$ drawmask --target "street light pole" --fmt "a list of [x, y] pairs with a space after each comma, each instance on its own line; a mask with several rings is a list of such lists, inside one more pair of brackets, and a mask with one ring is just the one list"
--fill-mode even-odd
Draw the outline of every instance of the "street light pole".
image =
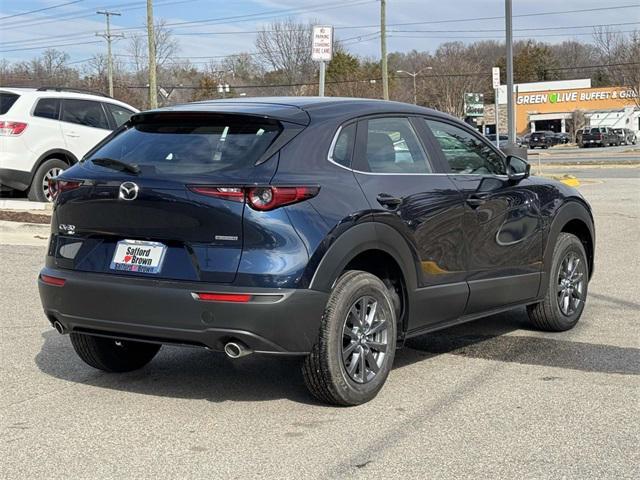
[[410, 72], [403, 70], [398, 70], [395, 72], [399, 74], [402, 73], [406, 74], [412, 77], [413, 83], [413, 101], [414, 105], [417, 105], [417, 92], [416, 77], [421, 73], [426, 70], [432, 70], [433, 67], [424, 67], [424, 68], [416, 72]]
[[514, 103], [513, 95], [514, 91], [513, 66], [513, 41], [512, 18], [512, 0], [505, 0], [505, 18], [506, 40], [506, 65], [507, 73], [506, 77], [507, 83], [507, 116], [508, 138], [508, 147], [515, 147]]

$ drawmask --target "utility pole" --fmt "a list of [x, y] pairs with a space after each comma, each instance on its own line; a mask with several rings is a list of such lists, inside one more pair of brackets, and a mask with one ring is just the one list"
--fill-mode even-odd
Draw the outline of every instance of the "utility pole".
[[110, 19], [111, 16], [121, 16], [121, 13], [104, 10], [95, 12], [98, 14], [106, 16], [106, 33], [96, 33], [96, 36], [100, 36], [106, 39], [107, 43], [107, 64], [108, 86], [108, 93], [112, 98], [114, 94], [113, 85], [113, 69], [112, 46], [112, 40], [115, 38], [124, 38], [123, 34], [111, 34]]
[[507, 73], [506, 77], [507, 83], [507, 116], [508, 138], [508, 147], [515, 147], [514, 100], [513, 59], [513, 41], [512, 18], [512, 0], [505, 0], [506, 53], [506, 65]]
[[149, 107], [153, 109], [158, 107], [157, 96], [157, 80], [156, 76], [157, 72], [156, 61], [156, 50], [154, 30], [153, 7], [153, 0], [147, 0], [147, 20], [148, 42], [148, 59], [149, 81]]
[[387, 57], [386, 32], [386, 0], [380, 0], [381, 4], [381, 12], [380, 16], [381, 22], [381, 65], [382, 75], [383, 97], [384, 100], [389, 100], [388, 72]]

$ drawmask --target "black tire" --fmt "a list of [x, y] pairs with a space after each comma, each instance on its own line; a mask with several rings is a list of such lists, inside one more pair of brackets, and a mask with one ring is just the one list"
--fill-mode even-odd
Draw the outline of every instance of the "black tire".
[[107, 338], [75, 333], [71, 333], [70, 337], [74, 349], [80, 358], [88, 365], [107, 372], [127, 372], [141, 368], [151, 361], [160, 349], [161, 345], [157, 344], [128, 341], [121, 341]]
[[[583, 245], [577, 237], [568, 233], [561, 233], [558, 238], [554, 250], [551, 271], [546, 295], [541, 302], [527, 307], [529, 319], [537, 328], [547, 331], [565, 331], [575, 327], [583, 312], [588, 292], [589, 267]], [[573, 255], [580, 260], [580, 270], [583, 281], [580, 294], [581, 300], [573, 312], [563, 312], [560, 306], [562, 296], [560, 282], [560, 271], [565, 264], [563, 263], [569, 255]], [[569, 295], [569, 302], [573, 302], [573, 297]]]
[[69, 168], [69, 164], [59, 159], [53, 158], [47, 160], [37, 169], [32, 181], [28, 194], [29, 201], [48, 202], [52, 201], [52, 199], [48, 193], [48, 187], [44, 185], [46, 177], [51, 175], [58, 170], [64, 171], [65, 169]]
[[[302, 369], [305, 383], [310, 392], [320, 401], [330, 404], [345, 406], [351, 406], [366, 403], [375, 397], [383, 386], [392, 367], [396, 348], [397, 327], [392, 298], [385, 284], [377, 277], [369, 273], [353, 270], [345, 273], [339, 278], [332, 291], [322, 318], [318, 339], [311, 352], [305, 359]], [[349, 328], [350, 319], [357, 318], [350, 313], [353, 308], [355, 312], [364, 311], [356, 306], [362, 298], [365, 304], [369, 298], [376, 301], [376, 317], [370, 324], [380, 326], [386, 322], [385, 334], [386, 348], [384, 355], [380, 359], [381, 350], [370, 350], [366, 343], [361, 347], [358, 343], [364, 341], [352, 339], [358, 327]], [[366, 358], [363, 379], [373, 373], [370, 379], [359, 382], [351, 377], [363, 371], [359, 365], [350, 375], [343, 359], [343, 349], [350, 348], [355, 343], [352, 356], [357, 353]], [[377, 373], [367, 371], [371, 359], [365, 351], [378, 356], [380, 363]], [[349, 368], [358, 361], [350, 356]], [[368, 306], [364, 308], [365, 314], [371, 311]]]

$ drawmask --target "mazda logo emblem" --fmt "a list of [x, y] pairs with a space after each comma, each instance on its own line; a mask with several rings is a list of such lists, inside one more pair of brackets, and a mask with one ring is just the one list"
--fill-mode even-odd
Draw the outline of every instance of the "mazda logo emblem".
[[137, 198], [139, 191], [138, 185], [132, 182], [125, 182], [120, 185], [119, 190], [119, 198], [123, 200], [130, 201], [134, 200]]

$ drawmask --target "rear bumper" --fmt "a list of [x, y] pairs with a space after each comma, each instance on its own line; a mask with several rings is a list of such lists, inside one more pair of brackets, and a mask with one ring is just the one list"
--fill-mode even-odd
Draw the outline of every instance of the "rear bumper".
[[[231, 287], [212, 284], [158, 280], [146, 278], [130, 278], [117, 275], [97, 274], [46, 268], [40, 274], [66, 279], [63, 287], [50, 285], [38, 279], [39, 292], [45, 313], [51, 322], [60, 321], [67, 331], [161, 343], [199, 346], [222, 352], [224, 344], [230, 341], [239, 341], [258, 353], [307, 354], [316, 341], [321, 318], [328, 298], [328, 293], [305, 289], [275, 289]], [[247, 293], [253, 296], [248, 303], [208, 302], [195, 299], [192, 292]]]
[[30, 171], [25, 171], [12, 169], [0, 168], [0, 185], [12, 188], [18, 190], [22, 191], [28, 189], [32, 179], [32, 175]]

